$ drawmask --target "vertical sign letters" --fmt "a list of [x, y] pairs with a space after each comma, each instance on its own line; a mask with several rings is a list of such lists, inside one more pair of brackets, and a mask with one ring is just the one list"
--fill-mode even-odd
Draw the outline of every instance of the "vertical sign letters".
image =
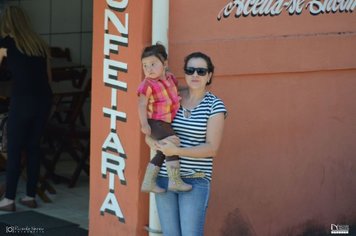
[[126, 185], [126, 180], [124, 174], [126, 159], [126, 153], [119, 136], [117, 128], [117, 121], [126, 122], [126, 113], [120, 110], [117, 103], [118, 99], [118, 90], [125, 92], [127, 91], [127, 83], [122, 80], [123, 76], [127, 73], [128, 66], [126, 62], [111, 59], [110, 55], [120, 55], [120, 47], [128, 47], [128, 39], [129, 15], [126, 11], [129, 0], [105, 0], [108, 6], [105, 10], [104, 15], [104, 30], [105, 28], [104, 39], [103, 80], [104, 85], [110, 88], [111, 92], [111, 102], [110, 107], [103, 107], [103, 116], [110, 119], [110, 127], [106, 138], [102, 146], [101, 161], [101, 173], [103, 178], [108, 178], [109, 185], [106, 197], [103, 201], [100, 210], [100, 212], [103, 216], [105, 212], [117, 216], [120, 222], [125, 222], [125, 218], [115, 193], [115, 180], [119, 179], [121, 184]]

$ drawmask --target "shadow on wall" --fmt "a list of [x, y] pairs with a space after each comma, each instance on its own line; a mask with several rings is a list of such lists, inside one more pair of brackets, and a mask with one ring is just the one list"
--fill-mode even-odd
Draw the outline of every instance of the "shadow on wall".
[[331, 230], [327, 231], [324, 226], [317, 222], [312, 220], [310, 220], [306, 222], [296, 226], [294, 226], [284, 230], [277, 234], [277, 236], [321, 236], [330, 235], [329, 231]]
[[[235, 209], [226, 216], [225, 222], [221, 230], [221, 236], [257, 236], [254, 229], [247, 216], [239, 209]], [[331, 235], [331, 224], [327, 225], [321, 223], [314, 220], [309, 220], [305, 222], [294, 226], [292, 226], [282, 230], [274, 236], [327, 236]], [[339, 225], [348, 226], [349, 230], [348, 235], [356, 236], [356, 213], [351, 216], [342, 216], [334, 223]]]
[[221, 230], [221, 236], [230, 236], [234, 235], [245, 236], [256, 236], [256, 234], [246, 214], [243, 213], [240, 209], [236, 208], [236, 209], [229, 213], [224, 221], [225, 222]]

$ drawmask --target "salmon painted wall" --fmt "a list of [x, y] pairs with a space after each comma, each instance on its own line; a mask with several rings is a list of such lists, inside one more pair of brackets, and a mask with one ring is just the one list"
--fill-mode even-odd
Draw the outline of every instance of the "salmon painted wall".
[[[306, 5], [308, 1], [299, 5], [303, 8], [299, 14], [289, 15], [283, 7], [279, 15], [254, 16], [250, 15], [235, 17], [235, 13], [242, 6], [226, 5], [234, 1], [218, 0], [204, 2], [183, 0], [171, 2], [170, 35], [170, 67], [178, 76], [183, 77], [182, 70], [184, 56], [193, 51], [199, 50], [210, 54], [216, 66], [216, 73], [211, 89], [225, 101], [229, 112], [222, 147], [214, 163], [214, 174], [206, 230], [207, 236], [226, 235], [302, 235], [308, 232], [325, 232], [329, 235], [331, 224], [356, 226], [356, 164], [355, 160], [356, 86], [356, 17], [354, 13], [338, 12], [312, 15]], [[217, 21], [218, 14], [225, 6], [231, 13]]]
[[[214, 162], [214, 174], [212, 184], [212, 193], [207, 217], [206, 236], [256, 235], [261, 236], [303, 235], [309, 232], [329, 234], [331, 225], [349, 225], [351, 230], [356, 228], [356, 163], [355, 159], [356, 121], [356, 14], [350, 10], [352, 0], [335, 2], [328, 0], [325, 8], [316, 0], [240, 1], [239, 6], [228, 0], [213, 0], [199, 1], [182, 0], [170, 2], [169, 49], [169, 68], [183, 81], [183, 57], [193, 51], [202, 51], [212, 56], [217, 71], [210, 89], [225, 101], [229, 111], [222, 146]], [[143, 228], [148, 222], [148, 195], [140, 193], [139, 189], [149, 152], [140, 133], [136, 105], [137, 99], [135, 91], [142, 77], [140, 55], [142, 48], [151, 42], [151, 1], [108, 0], [104, 1], [96, 0], [94, 6], [93, 68], [90, 199], [89, 235], [147, 235]], [[252, 4], [244, 9], [246, 16], [239, 15], [245, 1]], [[253, 16], [249, 9], [266, 13], [262, 16]], [[349, 7], [347, 12], [339, 10], [343, 2], [342, 7]], [[105, 27], [105, 19], [109, 19], [107, 31]]]
[[[241, 9], [241, 5], [226, 5], [234, 1], [221, 0], [199, 1], [171, 1], [169, 44], [170, 50], [170, 69], [180, 77], [183, 77], [183, 57], [193, 51], [203, 51], [211, 56], [216, 66], [216, 73], [210, 89], [225, 101], [229, 112], [226, 125], [222, 147], [214, 161], [214, 174], [212, 184], [212, 194], [208, 211], [206, 230], [206, 236], [257, 235], [317, 235], [330, 234], [331, 224], [340, 225], [347, 225], [355, 231], [356, 225], [356, 144], [356, 14], [351, 12], [331, 12], [317, 15], [317, 1], [312, 1], [313, 9], [308, 9], [306, 1], [294, 9], [301, 13], [289, 15], [286, 7], [282, 7], [279, 15], [254, 16], [250, 15], [235, 17], [235, 12]], [[220, 20], [216, 20], [225, 5], [228, 14]]]
[[121, 1], [108, 0], [104, 1], [94, 0], [93, 61], [91, 127], [90, 194], [89, 229], [89, 234], [93, 236], [100, 235], [147, 235], [143, 228], [148, 222], [148, 194], [142, 194], [139, 190], [145, 167], [149, 159], [149, 151], [144, 142], [140, 130], [137, 113], [137, 102], [136, 89], [143, 76], [140, 58], [142, 48], [151, 42], [151, 1], [142, 2], [125, 0]]
[[225, 100], [230, 111], [225, 130], [224, 142], [214, 164], [214, 177], [206, 230], [208, 236], [226, 235], [329, 235], [331, 224], [346, 224], [355, 229], [355, 154], [356, 148], [354, 144], [356, 139], [355, 128], [356, 120], [355, 105], [356, 71], [352, 70], [282, 74], [242, 75], [235, 79], [231, 77], [216, 77], [214, 91]]

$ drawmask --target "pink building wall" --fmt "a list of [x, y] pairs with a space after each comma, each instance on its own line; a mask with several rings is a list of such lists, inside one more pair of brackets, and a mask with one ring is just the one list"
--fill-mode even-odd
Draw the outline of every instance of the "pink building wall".
[[356, 54], [356, 14], [338, 12], [313, 16], [305, 8], [300, 15], [288, 15], [285, 11], [277, 16], [251, 16], [235, 18], [233, 13], [228, 17], [219, 21], [215, 18], [228, 1], [209, 1], [205, 4], [188, 1], [173, 1], [171, 6], [170, 43], [171, 69], [182, 77], [182, 60], [188, 52], [197, 50], [207, 52], [213, 59], [217, 69], [211, 89], [226, 102], [229, 113], [226, 124], [223, 144], [215, 163], [211, 197], [205, 235], [302, 235], [308, 232], [325, 232], [329, 235], [331, 224], [355, 226], [356, 220], [356, 155], [356, 63], [354, 59]]
[[[206, 236], [228, 235], [293, 236], [321, 232], [329, 234], [331, 225], [348, 225], [352, 231], [356, 228], [356, 87], [356, 13], [339, 11], [313, 15], [307, 5], [310, 1], [300, 2], [300, 14], [289, 15], [285, 6], [278, 15], [235, 17], [236, 6], [226, 18], [217, 19], [222, 8], [233, 1], [221, 0], [198, 1], [182, 0], [170, 2], [169, 47], [169, 67], [179, 78], [183, 78], [183, 57], [193, 51], [203, 51], [211, 56], [216, 66], [216, 71], [211, 90], [224, 100], [229, 111], [222, 146], [214, 162], [214, 174], [212, 184], [212, 193], [208, 210], [206, 229]], [[148, 196], [138, 192], [144, 166], [148, 159], [148, 151], [141, 139], [136, 109], [135, 88], [141, 79], [139, 55], [143, 46], [150, 42], [151, 0], [142, 5], [130, 0], [126, 9], [130, 18], [129, 44], [117, 55], [112, 56], [128, 62], [127, 80], [129, 88], [124, 94], [120, 92], [121, 108], [127, 112], [127, 123], [119, 123], [119, 134], [127, 154], [125, 174], [127, 178], [127, 186], [118, 185], [119, 192], [114, 192], [119, 198], [126, 220], [123, 224], [109, 214], [100, 215], [99, 208], [107, 189], [107, 184], [100, 174], [100, 150], [105, 132], [98, 124], [109, 125], [101, 113], [102, 106], [110, 100], [108, 91], [102, 83], [102, 48], [94, 43], [103, 44], [102, 16], [105, 3], [96, 2], [95, 10], [93, 61], [98, 64], [93, 71], [94, 77], [93, 101], [92, 106], [93, 142], [91, 150], [97, 158], [91, 158], [91, 188], [90, 235], [105, 231], [112, 235], [142, 235], [142, 228], [148, 221]]]

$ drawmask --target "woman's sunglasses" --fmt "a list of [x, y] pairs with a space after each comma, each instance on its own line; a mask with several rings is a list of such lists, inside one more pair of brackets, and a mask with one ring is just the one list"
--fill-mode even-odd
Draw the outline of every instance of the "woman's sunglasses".
[[188, 67], [184, 69], [185, 73], [185, 74], [189, 75], [193, 75], [195, 72], [196, 71], [199, 76], [204, 76], [208, 73], [208, 69], [206, 68], [200, 68]]

